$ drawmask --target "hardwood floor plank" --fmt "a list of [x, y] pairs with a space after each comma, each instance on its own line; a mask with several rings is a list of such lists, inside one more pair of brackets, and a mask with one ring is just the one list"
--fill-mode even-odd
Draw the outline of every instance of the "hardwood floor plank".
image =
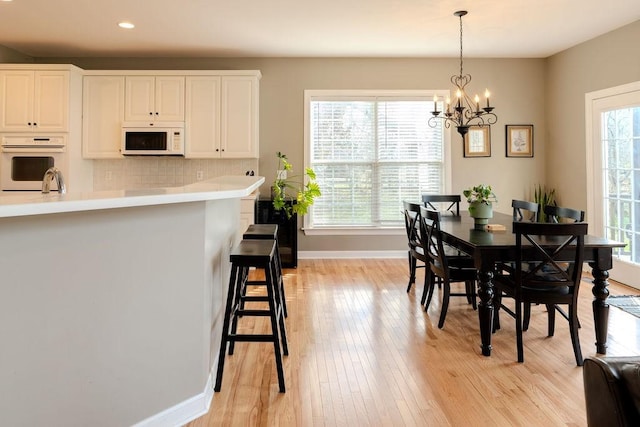
[[[530, 329], [524, 333], [525, 363], [516, 362], [515, 325], [512, 318], [502, 313], [501, 329], [494, 334], [492, 357], [481, 356], [477, 313], [463, 298], [451, 297], [446, 323], [442, 330], [437, 328], [442, 296], [437, 290], [427, 313], [420, 305], [424, 269], [418, 269], [417, 287], [406, 293], [407, 260], [301, 260], [297, 269], [285, 270], [285, 284], [289, 316], [286, 320], [290, 355], [283, 358], [287, 393], [279, 393], [272, 345], [265, 343], [237, 343], [234, 356], [227, 356], [221, 393], [215, 393], [209, 413], [190, 423], [188, 427], [231, 426], [454, 426], [463, 425], [486, 426], [586, 426], [582, 368], [575, 366], [567, 322], [557, 315], [555, 337], [547, 337], [547, 315], [544, 307], [533, 307]], [[611, 306], [609, 320], [608, 355], [640, 355], [640, 319]], [[583, 354], [588, 357], [595, 354], [590, 279], [586, 278], [581, 290], [579, 312], [582, 327], [579, 332]], [[271, 331], [268, 320], [251, 318], [241, 322], [239, 331], [250, 333]], [[636, 290], [612, 283], [609, 289], [612, 295], [639, 294]]]

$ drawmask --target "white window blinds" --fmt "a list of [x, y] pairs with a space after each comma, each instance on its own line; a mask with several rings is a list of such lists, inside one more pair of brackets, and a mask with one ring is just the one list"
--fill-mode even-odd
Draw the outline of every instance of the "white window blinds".
[[442, 193], [444, 188], [443, 131], [442, 127], [432, 128], [427, 123], [434, 105], [428, 98], [368, 97], [359, 96], [351, 100], [343, 98], [337, 99], [311, 98], [309, 108], [309, 166], [315, 170], [322, 193], [313, 206], [307, 227], [386, 227], [403, 225], [402, 200], [411, 200], [419, 202], [422, 193]]

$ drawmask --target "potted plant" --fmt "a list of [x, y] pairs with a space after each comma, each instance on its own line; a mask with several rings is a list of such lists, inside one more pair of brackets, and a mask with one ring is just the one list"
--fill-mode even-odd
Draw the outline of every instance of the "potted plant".
[[493, 217], [492, 202], [497, 202], [497, 198], [490, 185], [480, 184], [463, 191], [463, 195], [466, 197], [469, 204], [469, 210], [470, 216], [474, 218], [475, 228], [478, 229], [484, 229], [488, 223], [489, 219]]
[[546, 215], [544, 212], [546, 206], [556, 206], [555, 195], [555, 189], [546, 190], [548, 189], [539, 184], [538, 186], [534, 187], [534, 200], [539, 206], [538, 218], [538, 222], [546, 222]]
[[[283, 210], [288, 219], [294, 214], [303, 215], [307, 213], [309, 208], [314, 202], [315, 198], [321, 195], [320, 189], [315, 180], [316, 175], [312, 168], [305, 168], [304, 176], [288, 176], [292, 170], [292, 166], [289, 162], [286, 155], [278, 151], [278, 170], [272, 188], [272, 200], [275, 211]], [[307, 183], [302, 182], [306, 178]]]

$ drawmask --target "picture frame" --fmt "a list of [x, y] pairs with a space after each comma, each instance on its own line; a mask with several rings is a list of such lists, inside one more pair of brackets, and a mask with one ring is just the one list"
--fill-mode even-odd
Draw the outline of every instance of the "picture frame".
[[475, 125], [470, 127], [464, 137], [464, 157], [491, 157], [491, 141], [490, 126], [479, 126]]
[[533, 144], [533, 125], [506, 125], [506, 129], [505, 133], [506, 137], [506, 157], [534, 157]]

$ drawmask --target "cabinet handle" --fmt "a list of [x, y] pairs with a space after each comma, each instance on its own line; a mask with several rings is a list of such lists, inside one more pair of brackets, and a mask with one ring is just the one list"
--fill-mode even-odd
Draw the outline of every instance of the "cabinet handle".
[[35, 121], [33, 124], [34, 127], [37, 127], [37, 123]]
[[149, 115], [153, 115], [153, 112], [150, 112]]
[[217, 149], [215, 151], [217, 152], [221, 150]]
[[159, 113], [157, 112], [154, 114], [159, 115]]
[[32, 123], [30, 122], [28, 122], [28, 126], [32, 126]]

